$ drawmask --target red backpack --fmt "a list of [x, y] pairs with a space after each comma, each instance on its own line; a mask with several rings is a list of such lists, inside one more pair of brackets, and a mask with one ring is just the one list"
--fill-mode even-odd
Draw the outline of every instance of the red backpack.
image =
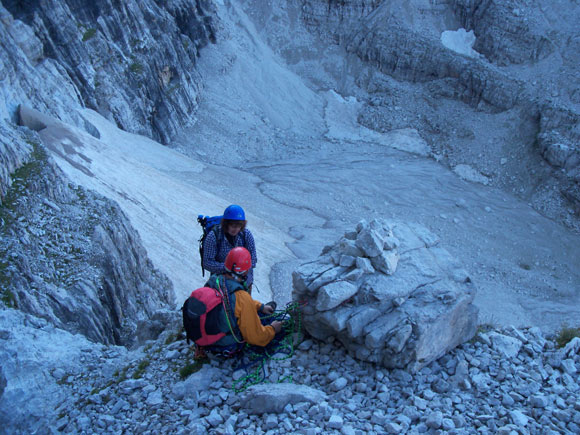
[[222, 295], [219, 291], [209, 287], [202, 287], [193, 291], [182, 307], [183, 317], [183, 323], [186, 334], [187, 342], [193, 341], [200, 346], [208, 346], [214, 344], [227, 334], [220, 330], [220, 324], [225, 313], [222, 305], [223, 301]]

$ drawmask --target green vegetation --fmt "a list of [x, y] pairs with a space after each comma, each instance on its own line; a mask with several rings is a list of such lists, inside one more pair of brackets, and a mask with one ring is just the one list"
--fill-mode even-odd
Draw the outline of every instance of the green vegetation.
[[132, 62], [129, 67], [129, 71], [136, 74], [140, 74], [142, 73], [144, 69], [143, 65], [139, 62]]
[[127, 379], [127, 375], [128, 367], [126, 367], [121, 370], [114, 373], [113, 376], [117, 377], [117, 383], [119, 383]]
[[555, 338], [556, 343], [558, 348], [562, 348], [566, 346], [572, 339], [576, 337], [580, 337], [580, 328], [576, 328], [568, 327], [567, 325], [563, 325], [561, 329]]
[[142, 377], [146, 369], [150, 364], [150, 360], [142, 360], [139, 364], [137, 368], [132, 377], [134, 379], [138, 379]]
[[493, 330], [493, 325], [488, 323], [486, 323], [478, 325], [476, 331], [474, 335], [468, 342], [472, 344], [477, 342], [480, 341], [480, 337], [479, 339], [480, 334], [483, 334]]
[[525, 263], [523, 263], [523, 262], [519, 264], [519, 267], [525, 270], [531, 270], [531, 266], [529, 264]]
[[177, 82], [168, 87], [166, 92], [167, 92], [168, 95], [171, 95], [180, 89], [181, 89], [181, 84], [178, 82]]
[[12, 184], [5, 196], [0, 207], [0, 220], [7, 226], [15, 221], [16, 217], [16, 209], [19, 203], [20, 198], [27, 193], [29, 180], [35, 175], [40, 175], [42, 169], [47, 159], [47, 154], [39, 144], [35, 143], [29, 142], [33, 147], [30, 161], [19, 168], [12, 175]]
[[[28, 142], [33, 148], [29, 162], [25, 164], [15, 171], [11, 176], [12, 184], [4, 197], [0, 206], [0, 238], [3, 238], [5, 234], [10, 234], [13, 225], [20, 217], [18, 207], [22, 200], [28, 193], [30, 181], [36, 176], [40, 176], [44, 165], [47, 159], [47, 155], [43, 148], [37, 143]], [[15, 294], [10, 290], [12, 287], [12, 279], [10, 270], [13, 266], [9, 257], [10, 249], [5, 246], [0, 251], [0, 300], [8, 307], [17, 308], [17, 300]]]
[[165, 341], [165, 345], [168, 345], [179, 340], [181, 338], [181, 334], [179, 332], [175, 332], [175, 333], [170, 334]]
[[88, 28], [83, 35], [82, 41], [85, 42], [93, 38], [96, 34], [97, 30], [94, 28]]
[[184, 367], [179, 370], [180, 378], [185, 379], [191, 375], [192, 374], [200, 370], [205, 362], [207, 362], [207, 359], [200, 359], [192, 362], [188, 362]]
[[69, 374], [65, 374], [62, 378], [56, 381], [58, 385], [68, 385], [68, 386], [72, 385], [72, 382], [69, 382]]
[[488, 323], [486, 323], [478, 325], [477, 329], [476, 334], [486, 333], [494, 329], [494, 327], [493, 325]]
[[130, 43], [131, 47], [134, 48], [142, 43], [141, 39], [137, 38], [131, 38]]
[[5, 289], [2, 293], [2, 297], [1, 298], [3, 303], [9, 308], [18, 308], [17, 303], [16, 297], [15, 296], [9, 289]]

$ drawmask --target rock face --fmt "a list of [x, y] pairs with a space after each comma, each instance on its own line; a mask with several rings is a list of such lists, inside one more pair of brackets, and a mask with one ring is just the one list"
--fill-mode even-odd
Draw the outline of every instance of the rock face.
[[98, 0], [89, 4], [76, 0], [68, 0], [54, 3], [5, 1], [0, 8], [0, 35], [5, 42], [0, 49], [1, 54], [0, 69], [2, 76], [10, 79], [10, 85], [3, 92], [7, 105], [5, 110], [13, 114], [15, 106], [21, 103], [82, 126], [82, 119], [76, 119], [70, 108], [80, 105], [96, 110], [125, 130], [146, 135], [164, 143], [191, 120], [197, 104], [199, 81], [195, 74], [195, 67], [200, 48], [215, 39], [211, 16], [213, 4], [207, 0], [133, 1], [116, 2], [109, 0]]
[[1, 398], [3, 394], [7, 383], [2, 368], [0, 368], [0, 398]]
[[334, 336], [358, 359], [381, 364], [389, 368], [404, 368], [415, 372], [473, 336], [477, 323], [477, 309], [472, 303], [476, 292], [467, 273], [444, 249], [438, 246], [438, 238], [424, 227], [380, 220], [374, 220], [369, 223], [361, 220], [355, 231], [346, 234], [332, 246], [326, 247], [318, 261], [304, 264], [293, 275], [293, 299], [309, 301], [304, 310], [304, 324], [307, 332], [322, 341]]
[[119, 2], [100, 0], [90, 3], [71, 0], [50, 3], [5, 1], [0, 5], [0, 72], [3, 83], [0, 89], [0, 214], [1, 221], [0, 264], [1, 297], [4, 304], [46, 319], [55, 326], [83, 334], [93, 341], [129, 345], [156, 336], [166, 325], [168, 308], [172, 308], [173, 294], [171, 283], [154, 269], [137, 235], [117, 206], [106, 199], [69, 184], [45, 154], [37, 135], [17, 126], [19, 105], [27, 105], [82, 128], [96, 137], [99, 133], [74, 109], [83, 106], [93, 108], [126, 130], [147, 135], [163, 142], [189, 123], [197, 105], [199, 81], [194, 71], [201, 47], [214, 40], [212, 3], [204, 0], [132, 1]]
[[[385, 2], [362, 0], [323, 2], [319, 0], [304, 0], [301, 14], [310, 31], [325, 41], [341, 45], [347, 52], [356, 55], [364, 64], [372, 66], [372, 72], [362, 68], [356, 84], [370, 93], [370, 104], [361, 113], [359, 121], [367, 127], [383, 131], [394, 128], [411, 127], [440, 139], [449, 117], [436, 121], [438, 109], [444, 99], [464, 101], [476, 111], [496, 115], [515, 109], [533, 124], [533, 133], [525, 145], [527, 149], [538, 151], [549, 164], [568, 175], [558, 182], [565, 197], [574, 205], [580, 202], [577, 186], [580, 181], [580, 93], [575, 85], [580, 78], [580, 48], [577, 23], [580, 19], [580, 11], [574, 2], [563, 0], [554, 5], [516, 0], [504, 2], [460, 0], [446, 2], [396, 1]], [[441, 43], [442, 32], [460, 28], [473, 31], [476, 38], [474, 48], [479, 55], [471, 57], [458, 54]], [[398, 86], [395, 81], [417, 83], [421, 97], [432, 101], [418, 110], [421, 114], [429, 117], [431, 121], [408, 121], [413, 115], [416, 95], [407, 96], [413, 103], [397, 102]], [[454, 128], [449, 140], [456, 141], [458, 136], [469, 137], [476, 124], [472, 122]], [[513, 125], [525, 138], [530, 125]], [[402, 109], [408, 111], [402, 121], [396, 113]], [[509, 130], [504, 141], [512, 142]], [[534, 184], [545, 182], [540, 179]]]
[[489, 0], [478, 1], [468, 0], [456, 0], [452, 2], [456, 14], [466, 28], [473, 29], [478, 36], [474, 49], [496, 64], [500, 65], [519, 64], [527, 62], [534, 62], [545, 58], [557, 48], [554, 41], [546, 35], [544, 22], [546, 18], [541, 8], [535, 7], [528, 2], [514, 1], [509, 1], [497, 3]]
[[35, 135], [30, 132], [28, 139], [33, 151], [30, 160], [12, 175], [13, 183], [4, 197], [0, 211], [1, 226], [0, 231], [0, 280], [2, 284], [2, 301], [7, 305], [48, 320], [54, 325], [76, 333], [81, 333], [93, 341], [129, 345], [154, 337], [162, 331], [167, 312], [173, 303], [173, 285], [154, 269], [136, 233], [125, 216], [114, 203], [81, 188], [69, 185], [54, 163], [48, 156]]

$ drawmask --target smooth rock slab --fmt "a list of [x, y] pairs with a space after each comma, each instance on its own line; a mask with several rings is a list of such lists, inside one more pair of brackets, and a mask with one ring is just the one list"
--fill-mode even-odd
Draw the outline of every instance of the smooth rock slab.
[[265, 384], [255, 385], [246, 390], [241, 400], [242, 406], [248, 414], [281, 413], [288, 404], [309, 403], [316, 404], [326, 400], [327, 396], [324, 392], [304, 385], [290, 384], [281, 384]]

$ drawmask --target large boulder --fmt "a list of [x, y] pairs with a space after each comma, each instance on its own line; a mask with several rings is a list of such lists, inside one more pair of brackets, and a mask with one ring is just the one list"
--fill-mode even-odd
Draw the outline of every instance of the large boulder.
[[322, 391], [303, 385], [282, 383], [276, 384], [261, 384], [250, 387], [245, 393], [241, 401], [242, 407], [250, 414], [282, 413], [288, 404], [295, 405], [299, 403], [306, 403], [314, 405], [327, 399], [327, 395]]
[[314, 337], [323, 340], [333, 337], [339, 340], [355, 358], [384, 365], [389, 368], [404, 368], [414, 372], [473, 336], [476, 330], [478, 309], [472, 304], [476, 291], [468, 274], [452, 256], [440, 246], [438, 237], [422, 226], [382, 220], [374, 220], [369, 223], [361, 220], [356, 230], [347, 233], [333, 245], [326, 247], [316, 261], [302, 265], [293, 275], [293, 299], [313, 301], [303, 309], [305, 329]]

